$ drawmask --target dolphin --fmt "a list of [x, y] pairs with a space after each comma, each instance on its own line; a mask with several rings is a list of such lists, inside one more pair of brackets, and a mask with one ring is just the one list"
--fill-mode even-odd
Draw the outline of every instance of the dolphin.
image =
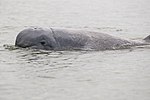
[[137, 42], [120, 38], [103, 33], [97, 32], [88, 31], [71, 29], [52, 28], [46, 27], [48, 28], [36, 27], [33, 27], [22, 30], [18, 35], [17, 35], [15, 43], [15, 46], [25, 48], [41, 49], [48, 50], [110, 50], [125, 49], [129, 48], [133, 46], [146, 45], [150, 45], [150, 35], [143, 39], [143, 42]]

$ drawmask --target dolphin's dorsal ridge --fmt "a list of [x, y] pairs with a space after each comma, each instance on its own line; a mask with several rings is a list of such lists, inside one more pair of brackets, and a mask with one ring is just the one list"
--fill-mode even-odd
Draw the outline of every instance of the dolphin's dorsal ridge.
[[145, 38], [143, 39], [147, 42], [150, 42], [150, 35]]

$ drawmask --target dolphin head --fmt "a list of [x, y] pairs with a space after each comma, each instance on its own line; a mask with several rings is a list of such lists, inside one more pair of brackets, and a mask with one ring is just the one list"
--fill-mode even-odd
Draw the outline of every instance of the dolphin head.
[[22, 31], [17, 35], [15, 45], [19, 47], [28, 48], [26, 47], [37, 49], [52, 50], [54, 50], [57, 46], [56, 40], [55, 40], [53, 31], [49, 28], [27, 28], [29, 29], [25, 29]]

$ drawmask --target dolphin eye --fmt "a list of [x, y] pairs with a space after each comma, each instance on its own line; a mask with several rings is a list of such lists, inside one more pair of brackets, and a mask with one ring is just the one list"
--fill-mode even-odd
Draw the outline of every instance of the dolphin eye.
[[44, 49], [48, 50], [53, 48], [53, 46], [46, 41], [45, 40], [41, 40], [40, 43], [44, 48]]
[[39, 42], [43, 45], [45, 45], [47, 43], [44, 41]]

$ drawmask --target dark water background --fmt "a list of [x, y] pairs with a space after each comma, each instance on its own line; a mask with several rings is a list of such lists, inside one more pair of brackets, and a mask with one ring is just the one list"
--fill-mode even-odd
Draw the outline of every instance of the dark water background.
[[150, 48], [146, 47], [134, 48], [125, 50], [105, 51], [95, 51], [91, 52], [83, 51], [61, 51], [57, 52], [47, 51], [39, 51], [23, 49], [15, 49], [13, 45], [14, 45], [16, 35], [22, 30], [27, 27], [34, 26], [41, 26], [73, 28], [96, 31], [102, 32], [117, 36], [136, 40], [140, 40], [150, 34], [150, 0], [0, 0], [0, 100], [150, 100]]

